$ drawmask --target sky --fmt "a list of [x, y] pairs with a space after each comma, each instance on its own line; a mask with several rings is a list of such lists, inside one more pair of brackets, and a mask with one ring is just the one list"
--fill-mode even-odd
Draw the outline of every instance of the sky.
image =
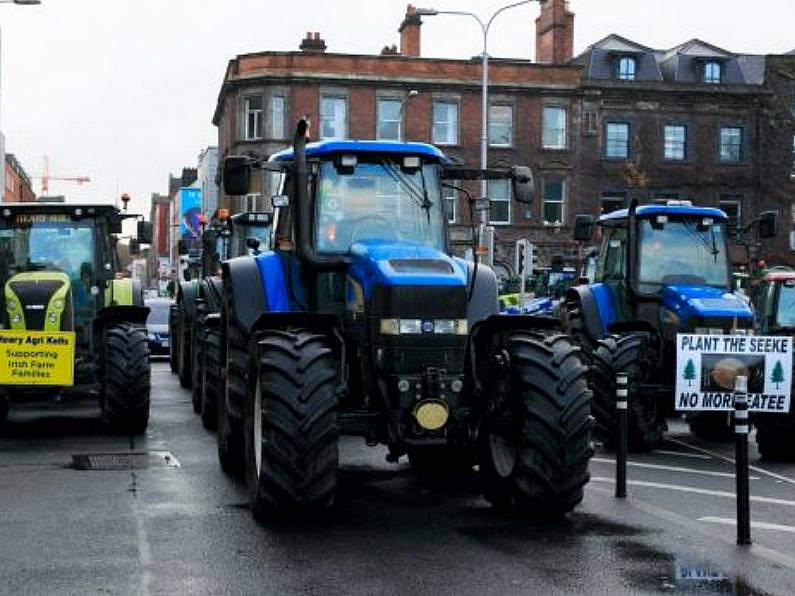
[[[333, 53], [378, 53], [384, 45], [399, 43], [398, 27], [406, 10], [407, 0], [292, 0], [283, 3], [270, 0], [45, 0], [33, 7], [0, 2], [1, 61], [0, 74], [0, 126], [6, 137], [6, 151], [15, 154], [30, 175], [42, 174], [44, 156], [49, 156], [51, 176], [91, 176], [90, 184], [51, 182], [50, 194], [62, 194], [73, 201], [112, 202], [124, 191], [132, 196], [131, 210], [148, 215], [151, 192], [167, 193], [168, 173], [178, 174], [183, 166], [195, 167], [201, 149], [217, 143], [217, 132], [211, 121], [227, 62], [238, 54], [270, 50], [295, 51], [307, 31], [319, 31]], [[736, 53], [782, 53], [795, 49], [795, 0], [570, 0], [570, 8], [575, 14], [575, 54], [613, 32], [653, 48], [669, 48], [695, 37]], [[422, 56], [468, 58], [481, 53], [482, 35], [474, 19], [442, 15], [423, 20]], [[536, 2], [509, 10], [496, 19], [489, 34], [490, 56], [534, 59], [534, 20], [540, 11]], [[414, 0], [418, 7], [475, 12], [485, 20], [508, 0]], [[35, 192], [40, 193], [40, 180], [35, 180]]]

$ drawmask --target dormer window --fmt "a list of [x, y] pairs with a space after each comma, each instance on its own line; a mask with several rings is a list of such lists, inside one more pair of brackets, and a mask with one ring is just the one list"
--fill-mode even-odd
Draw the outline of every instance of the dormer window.
[[720, 63], [715, 61], [709, 61], [704, 63], [703, 72], [703, 82], [709, 84], [720, 84], [721, 82], [722, 68]]
[[622, 56], [618, 58], [617, 65], [617, 78], [620, 80], [626, 80], [630, 81], [635, 80], [637, 63], [635, 58], [630, 56]]

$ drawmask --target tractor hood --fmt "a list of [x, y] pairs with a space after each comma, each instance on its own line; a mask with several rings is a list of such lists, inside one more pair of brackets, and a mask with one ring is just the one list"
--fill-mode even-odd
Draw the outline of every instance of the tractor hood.
[[440, 286], [465, 288], [467, 284], [467, 270], [464, 264], [435, 248], [415, 243], [400, 242], [364, 241], [353, 244], [350, 248], [350, 260], [349, 276], [360, 284], [366, 298], [370, 297], [373, 286]]
[[724, 289], [711, 287], [683, 285], [663, 286], [662, 295], [663, 306], [676, 314], [681, 322], [689, 321], [693, 317], [699, 317], [703, 320], [708, 319], [736, 319], [750, 322], [753, 318], [753, 313], [748, 303], [739, 296]]

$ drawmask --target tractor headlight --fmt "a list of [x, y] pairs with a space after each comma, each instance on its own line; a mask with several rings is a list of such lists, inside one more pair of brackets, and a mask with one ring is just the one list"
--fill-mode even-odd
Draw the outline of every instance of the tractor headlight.
[[380, 333], [383, 335], [400, 335], [400, 323], [398, 319], [381, 319], [380, 324]]
[[53, 307], [58, 310], [62, 310], [64, 308], [65, 304], [63, 300], [61, 299], [56, 299], [53, 303]]
[[49, 321], [53, 323], [57, 322], [58, 318], [58, 317], [57, 313], [53, 312], [50, 312], [48, 316]]
[[21, 321], [21, 316], [18, 314], [14, 314], [11, 319], [11, 322], [15, 324], [20, 323]]
[[17, 309], [18, 305], [16, 301], [10, 299], [7, 303], [7, 308], [9, 311], [13, 311]]
[[434, 321], [434, 333], [438, 334], [461, 335], [467, 335], [468, 331], [468, 321], [465, 319], [438, 319]]
[[400, 334], [418, 334], [422, 333], [422, 321], [419, 319], [399, 319], [399, 330]]

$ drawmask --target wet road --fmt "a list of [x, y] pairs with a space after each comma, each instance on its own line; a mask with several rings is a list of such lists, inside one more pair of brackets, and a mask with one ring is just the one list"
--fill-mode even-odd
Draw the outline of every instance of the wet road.
[[[69, 593], [160, 594], [188, 593], [371, 594], [484, 594], [749, 593], [790, 594], [795, 577], [795, 465], [754, 464], [751, 484], [754, 545], [748, 549], [735, 546], [731, 445], [700, 443], [676, 424], [663, 451], [631, 458], [629, 500], [614, 500], [612, 454], [599, 452], [592, 463], [592, 478], [584, 503], [568, 518], [551, 522], [517, 521], [496, 516], [480, 496], [475, 479], [437, 485], [421, 484], [404, 464], [386, 464], [383, 450], [367, 448], [359, 439], [344, 441], [338, 504], [326, 520], [265, 527], [255, 523], [247, 508], [244, 487], [223, 474], [216, 463], [214, 434], [204, 431], [190, 407], [189, 392], [182, 390], [164, 362], [153, 369], [154, 397], [152, 424], [146, 436], [133, 441], [106, 433], [93, 412], [16, 412], [0, 438], [0, 593], [19, 594]], [[73, 469], [72, 454], [168, 451], [180, 466], [118, 471], [84, 471]]]

